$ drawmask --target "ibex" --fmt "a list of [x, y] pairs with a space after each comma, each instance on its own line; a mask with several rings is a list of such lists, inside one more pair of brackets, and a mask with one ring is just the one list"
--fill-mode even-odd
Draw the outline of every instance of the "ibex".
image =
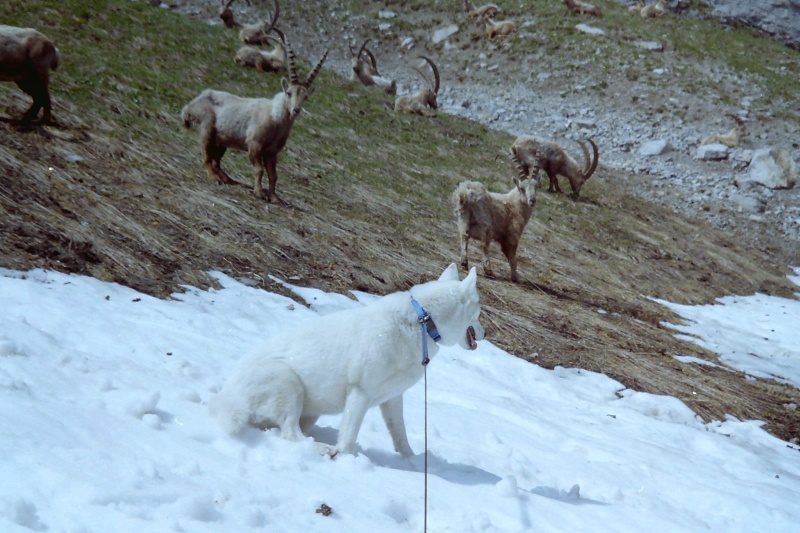
[[248, 24], [243, 26], [239, 33], [239, 39], [246, 44], [257, 45], [264, 45], [269, 43], [271, 37], [270, 34], [277, 23], [279, 16], [279, 7], [278, 0], [274, 0], [275, 8], [274, 13], [270, 20], [266, 20], [255, 24]]
[[481, 182], [466, 181], [459, 184], [452, 197], [459, 235], [461, 256], [460, 263], [465, 270], [469, 268], [468, 255], [468, 243], [470, 238], [480, 241], [484, 272], [488, 277], [493, 275], [489, 254], [490, 244], [494, 241], [499, 243], [502, 251], [509, 263], [512, 282], [518, 281], [517, 270], [516, 251], [523, 232], [532, 214], [536, 201], [536, 194], [540, 181], [538, 169], [535, 165], [526, 168], [512, 151], [511, 156], [519, 177], [513, 177], [515, 187], [506, 194], [489, 192]]
[[241, 47], [237, 52], [234, 61], [243, 66], [255, 68], [265, 72], [278, 72], [286, 69], [286, 54], [283, 44], [285, 37], [279, 28], [272, 28], [272, 31], [280, 35], [281, 41], [276, 40], [270, 36], [268, 39], [272, 40], [277, 44], [272, 51], [264, 51], [248, 46]]
[[[184, 126], [188, 129], [192, 126], [198, 127], [204, 156], [204, 162], [209, 178], [227, 184], [236, 184], [221, 168], [220, 161], [228, 148], [247, 151], [251, 163], [255, 168], [254, 195], [270, 201], [275, 200], [287, 205], [276, 193], [277, 172], [276, 167], [278, 155], [286, 143], [293, 124], [300, 112], [305, 101], [313, 91], [312, 84], [327, 57], [327, 49], [303, 83], [299, 80], [293, 51], [287, 39], [285, 43], [288, 62], [289, 81], [285, 78], [281, 79], [282, 91], [271, 98], [244, 98], [225, 92], [207, 89], [183, 108], [181, 114]], [[262, 189], [262, 178], [265, 168], [268, 176], [268, 189], [265, 195]]]
[[[432, 87], [421, 89], [412, 95], [404, 95], [396, 98], [394, 108], [396, 112], [414, 113], [429, 117], [436, 116], [435, 110], [438, 108], [437, 99], [438, 93], [440, 86], [440, 74], [437, 66], [431, 59], [425, 56], [418, 56], [429, 64], [432, 70], [434, 77], [434, 83]], [[427, 77], [423, 76], [427, 82]]]
[[43, 109], [42, 122], [51, 122], [51, 100], [49, 90], [49, 78], [51, 70], [56, 70], [59, 65], [60, 53], [53, 43], [46, 37], [35, 29], [0, 25], [0, 81], [14, 81], [21, 90], [32, 97], [33, 101], [30, 107], [21, 118], [21, 122], [32, 122], [38, 117], [40, 109]]
[[[235, 20], [233, 12], [230, 7], [235, 0], [221, 0], [221, 2], [219, 14], [219, 18], [222, 20], [225, 27], [231, 29], [241, 28], [243, 26]], [[252, 5], [250, 1], [251, 0], [247, 0], [248, 5]]]
[[658, 0], [655, 4], [642, 7], [640, 13], [641, 17], [646, 18], [653, 18], [661, 16], [665, 14], [666, 10], [666, 0]]
[[495, 17], [502, 11], [496, 4], [486, 4], [476, 9], [470, 0], [463, 0], [465, 8], [470, 18], [477, 19], [481, 19], [485, 17]]
[[592, 139], [587, 139], [593, 150], [593, 156], [590, 160], [588, 149], [583, 142], [579, 141], [585, 157], [585, 164], [583, 168], [558, 144], [552, 141], [530, 136], [521, 136], [516, 139], [511, 148], [512, 152], [521, 162], [526, 172], [533, 168], [541, 169], [548, 175], [549, 181], [548, 192], [562, 192], [558, 180], [558, 174], [567, 177], [573, 192], [573, 196], [577, 198], [584, 183], [592, 176], [596, 169], [599, 161], [599, 155], [597, 147]]
[[496, 36], [504, 37], [516, 31], [516, 26], [514, 22], [510, 20], [506, 20], [500, 22], [496, 22], [489, 16], [482, 18], [482, 23], [485, 27], [486, 35], [489, 39], [492, 39]]
[[576, 0], [562, 0], [568, 10], [578, 14], [586, 14], [591, 15], [597, 17], [602, 17], [602, 14], [599, 8], [593, 5]]
[[717, 134], [706, 137], [700, 144], [703, 145], [718, 143], [732, 148], [738, 146], [740, 142], [747, 134], [744, 121], [740, 117], [731, 114], [730, 116], [735, 120], [735, 126], [727, 134], [721, 135]]
[[[381, 76], [378, 70], [376, 60], [374, 54], [366, 47], [370, 39], [366, 39], [361, 47], [357, 52], [350, 46], [352, 71], [351, 74], [351, 79], [359, 82], [366, 86], [376, 86], [385, 92], [390, 95], [395, 95], [397, 90], [397, 81]], [[367, 59], [363, 58], [366, 54]]]

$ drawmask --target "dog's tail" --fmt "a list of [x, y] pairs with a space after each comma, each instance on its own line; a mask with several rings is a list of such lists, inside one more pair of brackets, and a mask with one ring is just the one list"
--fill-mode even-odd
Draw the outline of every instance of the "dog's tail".
[[212, 417], [216, 418], [224, 430], [230, 434], [236, 434], [242, 431], [247, 425], [249, 421], [249, 411], [245, 402], [240, 398], [233, 397], [222, 392], [209, 400], [209, 411]]

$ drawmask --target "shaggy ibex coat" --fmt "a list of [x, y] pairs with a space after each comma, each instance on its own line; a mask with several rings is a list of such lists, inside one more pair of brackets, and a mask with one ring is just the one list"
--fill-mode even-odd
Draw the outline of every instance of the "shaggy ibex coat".
[[[204, 162], [209, 178], [227, 184], [236, 183], [221, 169], [220, 161], [228, 148], [247, 151], [250, 160], [256, 171], [253, 192], [257, 197], [263, 197], [268, 201], [276, 200], [286, 204], [276, 193], [277, 172], [276, 165], [279, 153], [286, 144], [293, 124], [300, 112], [305, 101], [313, 91], [312, 84], [327, 57], [327, 49], [303, 83], [298, 77], [293, 50], [287, 40], [286, 45], [288, 61], [289, 81], [284, 77], [281, 81], [283, 90], [271, 98], [244, 98], [225, 92], [207, 89], [182, 109], [181, 115], [186, 128], [198, 127], [204, 156]], [[262, 178], [265, 168], [268, 176], [268, 189], [265, 195], [262, 189]]]
[[51, 70], [56, 70], [59, 65], [60, 55], [52, 41], [34, 29], [0, 25], [0, 81], [14, 81], [21, 90], [32, 97], [33, 101], [30, 107], [20, 119], [24, 122], [31, 122], [37, 118], [40, 110], [43, 109], [42, 122], [51, 122], [52, 105], [49, 90], [49, 78]]
[[493, 275], [489, 252], [490, 244], [494, 241], [499, 243], [502, 251], [509, 263], [512, 281], [518, 281], [517, 270], [516, 251], [523, 232], [532, 214], [536, 201], [536, 194], [540, 181], [537, 168], [533, 167], [526, 169], [513, 152], [511, 156], [519, 176], [513, 178], [515, 187], [506, 194], [489, 192], [481, 182], [465, 181], [459, 184], [452, 197], [460, 241], [461, 264], [464, 269], [468, 269], [468, 243], [470, 238], [480, 241], [484, 272], [488, 277]]
[[396, 112], [414, 113], [429, 117], [436, 116], [435, 110], [438, 108], [437, 98], [440, 85], [440, 76], [438, 68], [434, 62], [429, 58], [425, 56], [418, 56], [429, 64], [433, 72], [434, 78], [433, 87], [421, 89], [412, 95], [404, 95], [396, 98], [394, 108]]
[[582, 141], [578, 141], [584, 153], [585, 163], [583, 167], [576, 161], [558, 144], [552, 141], [530, 136], [519, 136], [511, 147], [512, 152], [521, 162], [526, 172], [532, 168], [541, 168], [548, 176], [550, 182], [548, 192], [562, 192], [558, 182], [558, 174], [567, 177], [570, 183], [574, 196], [578, 197], [583, 184], [592, 176], [598, 166], [599, 156], [597, 147], [593, 140], [587, 139], [593, 150], [593, 157], [590, 159], [587, 147]]

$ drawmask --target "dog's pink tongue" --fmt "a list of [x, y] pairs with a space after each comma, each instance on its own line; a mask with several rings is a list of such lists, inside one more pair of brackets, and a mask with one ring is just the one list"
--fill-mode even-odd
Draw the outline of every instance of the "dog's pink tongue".
[[469, 326], [466, 331], [466, 335], [470, 350], [475, 350], [477, 347], [476, 334], [474, 328], [471, 326]]

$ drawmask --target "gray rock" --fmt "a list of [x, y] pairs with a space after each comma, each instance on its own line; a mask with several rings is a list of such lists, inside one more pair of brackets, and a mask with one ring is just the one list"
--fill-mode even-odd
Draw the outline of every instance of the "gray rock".
[[650, 141], [642, 144], [639, 149], [639, 154], [646, 156], [653, 156], [660, 155], [670, 150], [671, 146], [669, 142], [665, 140], [657, 140], [653, 141]]
[[694, 157], [695, 159], [709, 161], [723, 160], [729, 158], [730, 150], [726, 145], [716, 144], [711, 144], [699, 146]]
[[592, 26], [582, 23], [575, 25], [578, 30], [591, 35], [604, 35], [607, 33], [603, 29]]
[[650, 51], [659, 52], [663, 51], [663, 44], [659, 42], [655, 41], [634, 41], [633, 43], [637, 48], [641, 48]]
[[793, 188], [797, 180], [797, 167], [790, 153], [786, 149], [770, 148], [763, 148], [755, 151], [748, 172], [741, 178], [737, 180], [739, 184], [757, 183], [772, 189], [788, 189]]

